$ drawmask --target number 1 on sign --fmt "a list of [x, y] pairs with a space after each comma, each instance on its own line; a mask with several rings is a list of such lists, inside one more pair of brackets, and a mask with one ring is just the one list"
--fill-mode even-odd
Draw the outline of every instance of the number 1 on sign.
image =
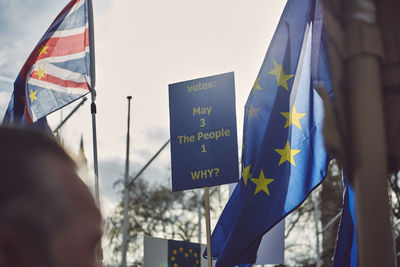
[[200, 145], [202, 146], [202, 151], [200, 152], [204, 153], [207, 152], [205, 146], [205, 144]]

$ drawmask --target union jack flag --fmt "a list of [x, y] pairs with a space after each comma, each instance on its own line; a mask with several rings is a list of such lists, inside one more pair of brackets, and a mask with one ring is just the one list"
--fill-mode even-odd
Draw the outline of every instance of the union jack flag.
[[29, 125], [85, 95], [90, 92], [90, 57], [88, 11], [88, 4], [87, 0], [71, 0], [56, 18], [39, 42], [23, 66], [14, 84], [14, 91], [4, 118], [3, 122], [11, 124], [22, 124]]

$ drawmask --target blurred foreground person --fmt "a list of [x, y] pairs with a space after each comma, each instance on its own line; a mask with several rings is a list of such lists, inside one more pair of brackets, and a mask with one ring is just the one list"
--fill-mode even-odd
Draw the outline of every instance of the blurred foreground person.
[[0, 267], [91, 267], [98, 266], [95, 257], [95, 250], [102, 234], [100, 213], [87, 187], [76, 174], [74, 162], [57, 142], [39, 132], [19, 129], [0, 128]]

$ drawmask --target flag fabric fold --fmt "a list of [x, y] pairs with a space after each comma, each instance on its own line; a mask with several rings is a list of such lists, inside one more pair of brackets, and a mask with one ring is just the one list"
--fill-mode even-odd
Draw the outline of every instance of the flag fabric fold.
[[358, 267], [358, 254], [357, 233], [356, 228], [357, 222], [356, 218], [355, 195], [353, 189], [344, 176], [343, 181], [344, 188], [343, 193], [343, 206], [337, 241], [335, 251], [333, 263], [332, 267]]
[[257, 250], [263, 234], [269, 230], [302, 203], [315, 187], [319, 185], [326, 175], [329, 157], [324, 147], [322, 130], [323, 110], [323, 103], [315, 88], [319, 82], [330, 92], [331, 88], [328, 64], [322, 38], [322, 13], [319, 1], [313, 0], [289, 0], [286, 5], [258, 75], [246, 103], [243, 133], [242, 166], [242, 178], [236, 187], [221, 215], [211, 237], [212, 257], [217, 259], [216, 267], [255, 263]]
[[50, 26], [30, 55], [23, 66], [14, 84], [14, 90], [9, 104], [3, 122], [7, 124], [22, 125], [28, 125], [34, 123], [49, 114], [80, 98], [90, 92], [90, 58], [89, 39], [88, 16], [88, 4], [86, 0], [72, 0], [68, 4], [61, 12]]

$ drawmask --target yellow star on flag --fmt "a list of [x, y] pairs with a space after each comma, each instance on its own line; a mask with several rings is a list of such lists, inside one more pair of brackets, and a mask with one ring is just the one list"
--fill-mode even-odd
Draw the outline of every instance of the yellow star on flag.
[[287, 82], [290, 78], [294, 76], [294, 75], [289, 74], [285, 74], [281, 64], [278, 64], [274, 59], [274, 69], [267, 73], [275, 76], [278, 84], [278, 86], [282, 86], [283, 87], [287, 90], [289, 90], [288, 87]]
[[243, 167], [242, 175], [244, 182], [245, 186], [247, 186], [247, 182], [250, 177], [251, 179], [250, 167], [252, 166], [250, 165], [246, 167]]
[[39, 56], [41, 56], [43, 54], [48, 54], [47, 50], [49, 46], [47, 46], [43, 45], [40, 49], [39, 53], [40, 51]]
[[248, 111], [248, 119], [250, 119], [254, 117], [255, 118], [259, 119], [258, 113], [261, 109], [261, 107], [255, 107], [251, 105], [250, 105], [247, 111]]
[[295, 106], [293, 104], [292, 110], [289, 112], [279, 112], [287, 119], [284, 128], [286, 128], [292, 124], [293, 124], [299, 128], [300, 130], [301, 128], [300, 119], [307, 115], [305, 114], [307, 113], [297, 113]]
[[262, 190], [263, 191], [269, 196], [271, 196], [270, 195], [269, 191], [268, 186], [274, 179], [266, 179], [264, 175], [263, 171], [262, 169], [259, 178], [253, 178], [251, 179], [253, 183], [257, 184], [254, 194], [255, 195]]
[[259, 80], [260, 76], [259, 75], [254, 83], [252, 90], [254, 94], [255, 90], [263, 90], [263, 89], [259, 84]]
[[41, 69], [40, 66], [37, 71], [35, 71], [34, 75], [38, 75], [37, 76], [40, 81], [42, 77], [43, 78], [45, 75], [44, 70], [45, 72], [45, 69]]
[[37, 91], [34, 91], [31, 89], [29, 97], [30, 97], [31, 103], [35, 100], [37, 100], [37, 99], [36, 95]]
[[289, 142], [288, 140], [284, 148], [282, 149], [274, 149], [277, 153], [281, 155], [281, 157], [278, 166], [285, 162], [286, 161], [288, 161], [295, 166], [294, 156], [300, 152], [302, 150], [295, 150], [291, 149]]

